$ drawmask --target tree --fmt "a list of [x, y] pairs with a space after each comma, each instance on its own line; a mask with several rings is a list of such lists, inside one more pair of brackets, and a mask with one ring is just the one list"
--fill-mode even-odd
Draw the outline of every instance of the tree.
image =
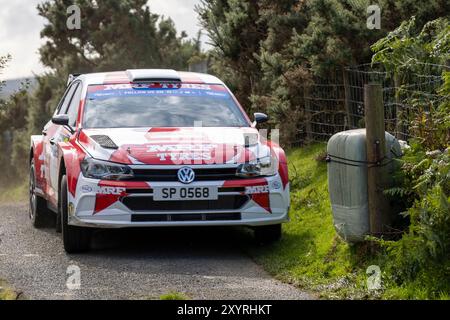
[[[440, 18], [426, 23], [423, 29], [418, 29], [416, 18], [414, 17], [408, 21], [404, 21], [399, 27], [377, 42], [372, 47], [374, 53], [373, 62], [383, 64], [387, 70], [394, 74], [398, 82], [397, 96], [402, 100], [402, 104], [409, 106], [409, 112], [402, 112], [402, 121], [408, 123], [410, 134], [420, 140], [421, 145], [429, 150], [444, 149], [448, 146], [450, 139], [450, 100], [448, 95], [449, 89], [450, 67], [448, 63], [450, 59], [450, 18]], [[416, 75], [423, 75], [423, 73], [433, 77], [433, 81], [425, 81]], [[441, 83], [445, 84], [440, 88]], [[439, 78], [442, 73], [442, 79]]]
[[3, 182], [7, 182], [12, 177], [23, 176], [23, 169], [26, 165], [27, 155], [27, 149], [29, 138], [26, 128], [28, 111], [30, 107], [30, 98], [27, 91], [29, 82], [22, 83], [20, 89], [12, 94], [1, 104], [0, 115], [0, 147], [2, 151], [0, 155], [0, 164], [5, 167], [8, 168], [0, 178]]
[[56, 76], [56, 73], [49, 73], [36, 77], [37, 85], [35, 90], [33, 93], [31, 105], [27, 115], [27, 129], [30, 134], [40, 134], [45, 124], [50, 118], [54, 111], [65, 90], [64, 81], [61, 81], [61, 77], [65, 77], [65, 75]]
[[[25, 171], [30, 134], [40, 134], [43, 127], [54, 111], [66, 87], [66, 80], [69, 73], [82, 73], [121, 70], [131, 68], [162, 68], [187, 69], [190, 57], [199, 54], [199, 43], [194, 40], [188, 40], [185, 31], [178, 35], [172, 20], [151, 13], [146, 0], [127, 0], [123, 1], [109, 0], [55, 0], [44, 2], [38, 5], [38, 12], [47, 22], [40, 34], [46, 40], [39, 50], [41, 61], [50, 71], [38, 77], [36, 89], [31, 93], [25, 85], [2, 104], [0, 111], [0, 148], [4, 151], [0, 156], [0, 164], [13, 168], [7, 172], [13, 176]], [[80, 30], [69, 30], [66, 25], [68, 17], [67, 8], [74, 4], [80, 7], [82, 21]], [[0, 62], [0, 71], [4, 66], [9, 57], [1, 57]]]
[[308, 84], [318, 80], [322, 81], [343, 82], [343, 69], [351, 65], [370, 63], [372, 54], [370, 46], [379, 39], [395, 28], [401, 20], [408, 20], [411, 16], [416, 15], [417, 27], [419, 31], [428, 20], [449, 14], [450, 4], [447, 0], [435, 0], [424, 2], [408, 0], [383, 0], [375, 1], [381, 8], [381, 30], [369, 30], [366, 25], [366, 9], [373, 1], [365, 0], [284, 0], [276, 1], [262, 0], [258, 1], [214, 0], [204, 0], [197, 9], [201, 22], [213, 44], [213, 70], [234, 89], [247, 111], [260, 110], [268, 112], [272, 119], [272, 125], [283, 125], [281, 136], [285, 143], [292, 141], [308, 119], [304, 97]]
[[252, 0], [203, 0], [200, 5], [196, 6], [196, 10], [199, 15], [201, 25], [207, 32], [213, 47], [211, 54], [213, 72], [219, 75], [230, 87], [235, 93], [240, 102], [248, 109], [250, 105], [249, 95], [259, 92], [258, 84], [262, 75], [259, 62], [255, 55], [259, 50], [260, 41], [266, 38], [267, 29], [264, 22], [260, 21], [259, 8], [259, 2]]
[[[0, 75], [2, 74], [2, 70], [6, 67], [6, 65], [11, 58], [10, 54], [5, 56], [0, 56]], [[2, 88], [4, 85], [4, 81], [0, 79], [0, 94], [2, 89]], [[0, 98], [0, 105], [2, 101]]]
[[[44, 65], [51, 68], [50, 72], [38, 77], [38, 84], [28, 116], [28, 126], [30, 133], [37, 134], [51, 115], [64, 91], [67, 77], [71, 73], [82, 73], [121, 70], [135, 68], [172, 68], [184, 71], [188, 66], [188, 61], [193, 55], [198, 54], [199, 47], [196, 41], [186, 39], [187, 35], [184, 31], [178, 36], [172, 20], [151, 13], [146, 0], [129, 0], [125, 1], [107, 0], [79, 0], [75, 1], [63, 0], [42, 2], [37, 8], [40, 15], [46, 19], [47, 23], [41, 33], [41, 37], [47, 40], [40, 49], [41, 60]], [[81, 13], [81, 29], [70, 30], [66, 26], [67, 15], [66, 8], [73, 4], [79, 5]]]
[[[48, 66], [55, 70], [66, 70], [72, 72], [86, 72], [133, 68], [168, 67], [178, 69], [186, 69], [188, 60], [195, 51], [195, 44], [187, 40], [184, 31], [178, 36], [172, 20], [151, 13], [146, 0], [129, 0], [125, 1], [107, 0], [79, 0], [75, 1], [63, 0], [55, 0], [42, 3], [37, 6], [39, 14], [48, 21], [41, 33], [41, 37], [47, 39], [46, 43], [40, 48], [41, 59], [44, 65]], [[66, 26], [67, 15], [66, 8], [73, 4], [79, 5], [81, 13], [81, 29], [70, 30]]]

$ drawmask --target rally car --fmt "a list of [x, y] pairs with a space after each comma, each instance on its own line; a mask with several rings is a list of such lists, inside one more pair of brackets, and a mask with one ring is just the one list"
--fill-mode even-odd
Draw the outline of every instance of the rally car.
[[236, 99], [223, 82], [211, 75], [160, 69], [140, 69], [116, 72], [73, 75], [69, 77], [68, 86], [51, 119], [44, 127], [41, 135], [31, 136], [30, 158], [30, 219], [35, 228], [43, 225], [49, 212], [56, 213], [56, 229], [63, 234], [64, 249], [68, 252], [81, 252], [89, 249], [92, 230], [102, 228], [181, 226], [248, 226], [253, 228], [259, 241], [273, 241], [281, 237], [281, 223], [287, 222], [290, 202], [287, 164], [285, 154], [278, 144], [269, 140], [263, 130], [257, 130], [256, 125], [268, 120], [265, 114], [255, 113], [254, 121], [250, 120]]

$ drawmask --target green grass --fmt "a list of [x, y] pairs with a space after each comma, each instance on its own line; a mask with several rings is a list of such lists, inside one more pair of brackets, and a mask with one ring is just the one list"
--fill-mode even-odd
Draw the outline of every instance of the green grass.
[[176, 292], [169, 292], [169, 293], [161, 295], [159, 298], [161, 300], [189, 300], [189, 297], [186, 295], [182, 293]]
[[283, 225], [283, 237], [281, 241], [268, 247], [254, 248], [255, 259], [265, 267], [269, 272], [278, 278], [287, 282], [293, 283], [300, 287], [314, 290], [318, 292], [331, 291], [324, 289], [328, 286], [337, 288], [342, 286], [353, 271], [354, 267], [354, 261], [348, 245], [338, 238], [334, 230], [327, 186], [327, 172], [326, 163], [315, 160], [323, 156], [325, 148], [324, 144], [316, 144], [305, 148], [292, 150], [288, 155], [291, 184], [291, 197], [292, 205], [290, 214], [291, 222]]
[[17, 202], [19, 202], [26, 201], [28, 196], [28, 182], [26, 181], [21, 181], [7, 186], [3, 184], [0, 184], [0, 203]]
[[[432, 298], [445, 299], [449, 297], [449, 291], [434, 292], [434, 288], [439, 287], [437, 282], [447, 279], [444, 271], [435, 269], [426, 270], [413, 281], [398, 284], [391, 280], [389, 274], [389, 254], [380, 250], [372, 255], [368, 244], [349, 245], [338, 237], [334, 229], [327, 184], [327, 167], [324, 158], [326, 146], [322, 144], [315, 144], [304, 148], [291, 150], [288, 155], [290, 173], [292, 206], [290, 214], [291, 222], [283, 225], [283, 238], [279, 242], [269, 246], [258, 247], [254, 246], [249, 248], [249, 254], [270, 273], [282, 281], [294, 284], [299, 287], [316, 293], [322, 298], [340, 299], [344, 298], [371, 299], [423, 299]], [[378, 291], [367, 290], [367, 279], [366, 270], [371, 264], [380, 266], [382, 274], [382, 289]]]
[[15, 300], [18, 298], [18, 294], [7, 286], [7, 283], [4, 281], [0, 280], [0, 300]]

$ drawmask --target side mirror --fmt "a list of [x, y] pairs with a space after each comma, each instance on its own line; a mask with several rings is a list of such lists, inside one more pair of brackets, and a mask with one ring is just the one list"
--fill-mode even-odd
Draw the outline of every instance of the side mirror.
[[255, 124], [258, 124], [266, 122], [270, 119], [269, 118], [266, 114], [257, 112], [258, 113], [254, 113], [254, 117], [255, 121], [254, 119]]
[[68, 126], [69, 124], [69, 119], [68, 115], [64, 114], [59, 114], [52, 117], [52, 123], [56, 124], [57, 125]]

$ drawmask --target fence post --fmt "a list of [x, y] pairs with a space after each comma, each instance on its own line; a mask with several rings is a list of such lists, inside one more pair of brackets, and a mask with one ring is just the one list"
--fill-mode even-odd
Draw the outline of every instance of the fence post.
[[[385, 155], [385, 147], [386, 143], [385, 138], [384, 110], [383, 99], [383, 92], [380, 84], [365, 84], [364, 89], [365, 121], [366, 127], [366, 139], [367, 161], [370, 163], [377, 163], [381, 164]], [[384, 230], [383, 226], [388, 225], [389, 212], [389, 208], [387, 200], [383, 193], [383, 188], [386, 184], [386, 170], [382, 167], [369, 163], [367, 180], [368, 186], [368, 205], [370, 228], [371, 235], [376, 236], [382, 235]]]
[[350, 100], [351, 96], [351, 92], [348, 79], [349, 74], [344, 67], [342, 74], [343, 78], [344, 92], [344, 101], [347, 120], [347, 126], [346, 130], [351, 129], [354, 127], [353, 120], [351, 117], [351, 104]]
[[305, 119], [306, 117], [305, 125], [306, 137], [307, 143], [313, 141], [312, 126], [311, 122], [312, 120], [312, 112], [310, 102], [309, 100], [310, 96], [310, 89], [311, 89], [310, 85], [304, 85], [303, 88], [303, 95], [305, 107]]

